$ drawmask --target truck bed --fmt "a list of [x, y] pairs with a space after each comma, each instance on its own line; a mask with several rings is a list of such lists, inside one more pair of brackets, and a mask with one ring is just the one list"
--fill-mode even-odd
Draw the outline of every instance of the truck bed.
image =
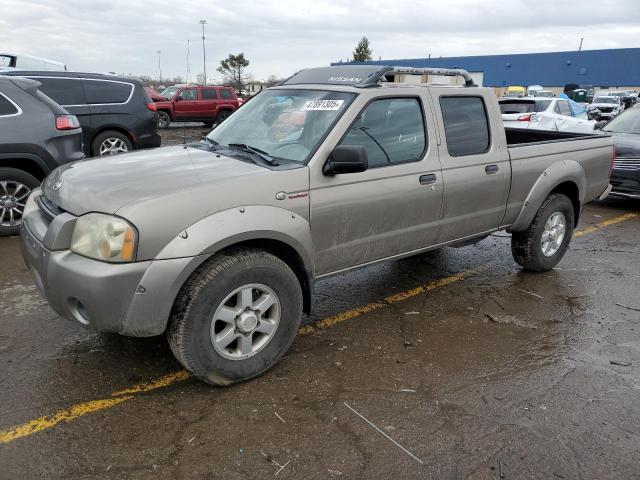
[[582, 138], [596, 138], [606, 136], [603, 134], [590, 134], [565, 132], [542, 130], [530, 129], [510, 128], [506, 127], [505, 131], [508, 147], [516, 147], [528, 144], [547, 142], [563, 141], [568, 140], [576, 140]]

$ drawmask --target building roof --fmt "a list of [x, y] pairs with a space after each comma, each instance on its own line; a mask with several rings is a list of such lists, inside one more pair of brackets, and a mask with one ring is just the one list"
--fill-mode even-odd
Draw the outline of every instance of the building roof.
[[418, 67], [463, 68], [470, 72], [483, 72], [483, 86], [502, 87], [512, 85], [524, 85], [563, 86], [569, 83], [605, 87], [640, 86], [640, 48], [625, 48], [621, 49], [588, 50], [578, 51], [497, 55], [404, 59], [394, 59], [366, 62], [367, 65], [388, 65], [410, 67]]

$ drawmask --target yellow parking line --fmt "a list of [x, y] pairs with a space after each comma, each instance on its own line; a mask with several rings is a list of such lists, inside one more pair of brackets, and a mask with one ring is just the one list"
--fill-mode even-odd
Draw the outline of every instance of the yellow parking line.
[[592, 226], [586, 227], [582, 229], [575, 231], [573, 237], [579, 237], [597, 231], [612, 225], [638, 217], [638, 214], [634, 213], [627, 213], [604, 221]]
[[31, 435], [54, 426], [62, 422], [69, 422], [87, 414], [113, 407], [134, 397], [132, 396], [125, 396], [123, 397], [95, 400], [74, 405], [71, 408], [59, 411], [52, 415], [38, 418], [4, 431], [0, 431], [0, 444], [4, 444], [9, 443], [19, 438]]
[[[138, 394], [166, 387], [192, 377], [185, 369], [164, 376], [154, 381], [137, 384], [125, 389], [113, 392], [110, 398], [94, 400], [77, 404], [67, 409], [59, 411], [49, 416], [44, 416], [0, 432], [0, 444], [5, 444], [53, 427], [62, 422], [69, 422], [91, 413], [113, 407], [133, 398]], [[422, 294], [451, 284], [462, 280], [485, 269], [485, 265], [449, 276], [406, 291], [400, 292], [386, 297], [383, 302], [376, 302], [355, 308], [321, 320], [312, 325], [303, 326], [299, 330], [299, 335], [305, 335], [318, 330], [326, 329], [345, 321]], [[576, 231], [573, 236], [579, 237], [599, 230], [618, 223], [638, 217], [636, 213], [628, 213]]]

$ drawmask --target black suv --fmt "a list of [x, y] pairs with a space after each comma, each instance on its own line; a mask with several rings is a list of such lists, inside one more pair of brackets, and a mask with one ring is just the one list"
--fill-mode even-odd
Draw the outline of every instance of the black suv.
[[148, 96], [139, 80], [110, 75], [70, 72], [30, 71], [7, 71], [2, 75], [21, 76], [41, 82], [40, 90], [78, 118], [83, 131], [85, 152], [87, 156], [96, 156], [121, 153], [137, 149], [151, 148], [160, 146], [161, 140], [157, 127], [154, 102]]
[[53, 170], [61, 164], [83, 158], [82, 139], [82, 132], [77, 118], [66, 111], [47, 96], [38, 90], [39, 83], [30, 79], [4, 77], [0, 76], [0, 236], [17, 234], [29, 193]]

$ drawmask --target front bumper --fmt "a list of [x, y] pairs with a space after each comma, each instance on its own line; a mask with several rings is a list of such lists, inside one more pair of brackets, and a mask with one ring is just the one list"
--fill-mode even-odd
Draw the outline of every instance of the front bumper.
[[48, 227], [42, 228], [42, 214], [33, 208], [24, 218], [21, 227], [21, 245], [24, 261], [31, 272], [36, 285], [45, 297], [52, 309], [64, 318], [80, 323], [95, 330], [131, 336], [154, 336], [164, 332], [175, 297], [194, 258], [185, 258], [137, 262], [126, 264], [110, 264], [83, 257], [70, 251], [60, 237], [69, 236], [69, 227], [65, 228], [64, 224], [76, 220], [55, 219]]

